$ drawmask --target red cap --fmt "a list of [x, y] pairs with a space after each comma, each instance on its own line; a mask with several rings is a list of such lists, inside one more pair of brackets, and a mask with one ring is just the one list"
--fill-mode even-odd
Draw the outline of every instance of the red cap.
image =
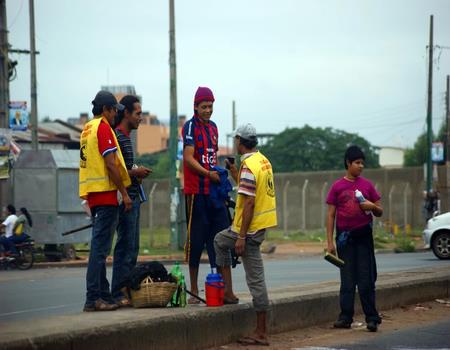
[[204, 101], [209, 101], [214, 102], [215, 100], [213, 93], [208, 87], [198, 87], [198, 88], [195, 94], [194, 100], [194, 104], [196, 105]]

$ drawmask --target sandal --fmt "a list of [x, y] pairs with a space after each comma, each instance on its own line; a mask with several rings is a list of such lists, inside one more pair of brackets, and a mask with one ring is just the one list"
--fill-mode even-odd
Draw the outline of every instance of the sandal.
[[255, 336], [248, 336], [241, 338], [236, 341], [240, 344], [245, 345], [266, 346], [268, 346], [270, 345], [267, 339], [263, 338], [259, 338]]
[[224, 298], [224, 304], [238, 304], [239, 302], [239, 298]]

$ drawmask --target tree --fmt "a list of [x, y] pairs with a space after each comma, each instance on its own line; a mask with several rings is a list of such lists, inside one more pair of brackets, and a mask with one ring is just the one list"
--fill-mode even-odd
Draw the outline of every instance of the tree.
[[347, 147], [353, 144], [362, 148], [366, 157], [366, 166], [373, 168], [379, 167], [378, 158], [375, 152], [375, 148], [366, 140], [358, 135], [335, 129], [329, 127], [325, 128], [314, 128], [306, 125], [302, 128], [288, 128], [269, 141], [267, 145], [261, 147], [261, 151], [269, 158], [276, 172], [309, 171], [332, 170], [343, 169], [344, 165], [343, 157]]
[[[413, 148], [409, 149], [406, 149], [404, 157], [404, 165], [408, 167], [413, 166], [422, 166], [427, 160], [427, 135], [426, 131], [419, 136], [414, 144]], [[443, 123], [438, 133], [436, 140], [438, 141], [445, 142], [446, 127], [445, 123]], [[433, 141], [435, 137], [433, 134]]]
[[142, 154], [136, 158], [136, 164], [151, 168], [153, 171], [151, 175], [151, 178], [159, 179], [164, 178], [169, 178], [169, 170], [170, 166], [169, 161], [169, 154], [167, 150], [162, 152], [150, 154]]

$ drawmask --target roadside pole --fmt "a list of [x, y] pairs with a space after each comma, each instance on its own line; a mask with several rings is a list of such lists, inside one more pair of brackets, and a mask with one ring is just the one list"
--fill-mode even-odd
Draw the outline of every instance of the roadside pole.
[[178, 221], [180, 198], [179, 181], [177, 177], [177, 166], [178, 128], [177, 94], [176, 60], [175, 39], [175, 9], [174, 0], [169, 0], [169, 31], [170, 49], [169, 54], [170, 76], [170, 131], [169, 148], [170, 170], [170, 242], [172, 250], [178, 249], [179, 245], [178, 239], [179, 237], [178, 230], [179, 232]]
[[0, 128], [8, 128], [9, 124], [9, 87], [8, 64], [8, 53], [9, 49], [8, 38], [7, 21], [6, 4], [6, 0], [0, 0]]
[[37, 105], [37, 90], [36, 67], [36, 60], [35, 37], [35, 30], [34, 7], [34, 0], [29, 0], [29, 8], [30, 30], [30, 48], [31, 82], [31, 114], [30, 118], [31, 124], [31, 133], [32, 149], [36, 151], [38, 150], [38, 128]]
[[432, 190], [432, 161], [431, 157], [432, 139], [432, 86], [433, 64], [433, 14], [430, 17], [430, 34], [429, 32], [428, 59], [429, 63], [428, 68], [428, 90], [427, 95], [428, 99], [427, 106], [427, 149], [426, 182], [426, 188], [427, 194], [430, 194]]

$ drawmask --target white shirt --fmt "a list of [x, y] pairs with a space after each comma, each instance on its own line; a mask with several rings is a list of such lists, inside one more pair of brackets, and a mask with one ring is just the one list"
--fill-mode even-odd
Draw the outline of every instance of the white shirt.
[[12, 236], [13, 236], [13, 228], [15, 223], [17, 219], [17, 216], [14, 214], [12, 214], [8, 216], [2, 224], [5, 226], [5, 237], [8, 238]]

